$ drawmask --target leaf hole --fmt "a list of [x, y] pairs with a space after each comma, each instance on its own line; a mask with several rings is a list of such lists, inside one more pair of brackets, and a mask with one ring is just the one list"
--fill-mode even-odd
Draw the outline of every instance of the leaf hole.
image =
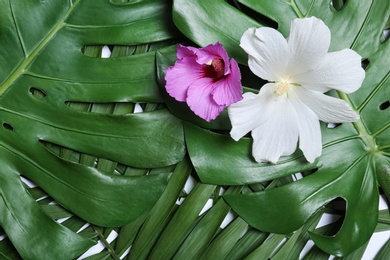
[[313, 174], [318, 171], [318, 168], [313, 168], [315, 169], [310, 169], [300, 172], [300, 174], [302, 177], [303, 178], [312, 174]]
[[327, 128], [332, 129], [334, 129], [339, 127], [343, 124], [341, 123], [328, 123], [327, 126]]
[[345, 5], [347, 1], [348, 0], [331, 0], [330, 3], [330, 7], [331, 11], [336, 12], [340, 11]]
[[383, 43], [387, 41], [389, 39], [390, 35], [390, 28], [386, 28], [388, 29], [383, 30], [381, 37], [381, 38], [380, 42]]
[[380, 37], [380, 43], [384, 43], [385, 42], [389, 39], [390, 35], [390, 16], [389, 16], [382, 33]]
[[20, 177], [21, 181], [25, 184], [30, 188], [34, 188], [38, 186], [38, 185], [29, 179], [25, 178], [27, 177], [21, 176]]
[[151, 169], [143, 169], [134, 167], [113, 161], [106, 158], [98, 157], [92, 154], [88, 154], [51, 142], [40, 139], [39, 141], [44, 147], [48, 152], [64, 161], [67, 161], [72, 163], [86, 166], [94, 168], [111, 174], [133, 176], [138, 176], [152, 174], [156, 171], [158, 173], [166, 172], [167, 173], [172, 172], [172, 168], [170, 166], [161, 168]]
[[163, 47], [169, 46], [178, 42], [170, 39], [169, 40], [165, 40], [157, 42], [149, 43], [134, 45], [86, 45], [81, 48], [82, 54], [88, 57], [97, 58], [116, 58], [129, 56], [152, 52]]
[[97, 103], [69, 101], [65, 101], [65, 103], [69, 108], [74, 110], [83, 112], [103, 114], [118, 115], [125, 115], [135, 113], [147, 112], [152, 111], [158, 110], [164, 108], [163, 104], [157, 103], [143, 103], [123, 102]]
[[326, 205], [326, 210], [324, 214], [322, 216], [317, 226], [317, 231], [322, 234], [328, 236], [332, 236], [336, 234], [339, 230], [341, 227], [345, 217], [346, 207], [346, 202], [343, 198], [337, 197]]
[[390, 101], [387, 101], [383, 103], [379, 106], [380, 110], [385, 110], [389, 108], [390, 106]]
[[124, 5], [131, 4], [142, 1], [140, 0], [111, 0], [112, 3], [118, 5]]
[[337, 212], [344, 212], [346, 211], [346, 207], [347, 203], [346, 202], [343, 198], [338, 197], [332, 201], [330, 205], [331, 208]]
[[35, 97], [39, 99], [45, 98], [47, 95], [44, 91], [34, 87], [31, 87], [29, 90], [30, 93]]
[[107, 45], [87, 45], [82, 47], [81, 51], [84, 55], [88, 57], [99, 58], [106, 58], [110, 56], [111, 52]]
[[3, 123], [3, 128], [10, 131], [13, 131], [14, 129], [12, 125], [7, 123]]
[[364, 59], [361, 61], [361, 65], [364, 70], [366, 70], [370, 63], [369, 59], [365, 58], [367, 59]]

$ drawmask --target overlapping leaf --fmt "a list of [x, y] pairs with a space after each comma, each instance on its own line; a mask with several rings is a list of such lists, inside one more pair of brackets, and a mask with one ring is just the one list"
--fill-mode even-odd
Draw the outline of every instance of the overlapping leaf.
[[[390, 73], [388, 59], [390, 52], [389, 41], [381, 41], [383, 31], [390, 15], [390, 5], [388, 1], [380, 0], [364, 1], [350, 0], [340, 7], [331, 6], [330, 1], [270, 1], [240, 0], [239, 2], [248, 8], [277, 22], [280, 31], [287, 37], [291, 20], [297, 17], [316, 16], [322, 19], [330, 28], [332, 32], [331, 50], [339, 50], [345, 48], [352, 48], [362, 55], [367, 75], [362, 88], [350, 96], [339, 93], [329, 93], [345, 99], [362, 117], [358, 123], [341, 125], [331, 129], [322, 123], [323, 147], [323, 155], [312, 164], [306, 163], [299, 152], [274, 165], [262, 163], [255, 163], [250, 154], [252, 140], [244, 139], [236, 143], [228, 136], [215, 133], [190, 125], [186, 125], [186, 141], [191, 159], [201, 180], [207, 183], [237, 185], [266, 181], [289, 175], [298, 172], [310, 170], [315, 173], [296, 182], [262, 192], [225, 196], [226, 201], [251, 225], [265, 231], [286, 233], [297, 229], [324, 205], [336, 198], [342, 198], [347, 202], [346, 215], [342, 226], [335, 236], [323, 236], [312, 233], [311, 237], [320, 248], [334, 255], [345, 255], [362, 245], [369, 239], [377, 223], [378, 192], [377, 179], [389, 197], [389, 168], [390, 112], [388, 103], [390, 98], [389, 77]], [[225, 1], [215, 1], [211, 4], [203, 0], [184, 1], [176, 0], [174, 6], [174, 14], [176, 25], [186, 36], [202, 46], [209, 44], [211, 40], [222, 40], [231, 57], [236, 57], [241, 63], [246, 64], [238, 45], [240, 34], [253, 24], [246, 22], [249, 18], [242, 11], [230, 11], [224, 21], [219, 15], [211, 15], [219, 10], [232, 10]], [[224, 31], [225, 21], [231, 28]]]
[[[137, 114], [115, 115], [82, 112], [66, 105], [71, 102], [162, 102], [155, 79], [154, 52], [119, 58], [105, 59], [93, 58], [83, 54], [85, 46], [98, 44], [133, 45], [166, 40], [173, 37], [169, 3], [162, 1], [139, 1], [132, 3], [114, 3], [106, 0], [88, 1], [79, 0], [69, 1], [11, 1], [5, 0], [0, 2], [0, 33], [1, 37], [0, 58], [0, 117], [1, 163], [2, 167], [0, 193], [2, 199], [0, 223], [21, 255], [26, 259], [54, 259], [71, 259], [86, 250], [91, 245], [91, 241], [61, 227], [43, 213], [22, 185], [19, 175], [23, 175], [34, 181], [60, 203], [74, 213], [92, 223], [105, 226], [119, 226], [135, 219], [154, 205], [166, 186], [170, 174], [153, 174], [149, 176], [122, 176], [60, 158], [46, 146], [59, 145], [78, 152], [139, 168], [163, 167], [177, 163], [184, 157], [184, 141], [181, 122], [165, 110]], [[54, 256], [46, 253], [54, 250]]]

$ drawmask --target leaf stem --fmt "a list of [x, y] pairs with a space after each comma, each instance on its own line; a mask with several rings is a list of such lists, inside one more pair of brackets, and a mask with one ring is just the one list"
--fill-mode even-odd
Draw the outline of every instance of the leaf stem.
[[306, 11], [305, 17], [307, 17], [311, 11], [313, 7], [316, 0], [312, 0], [312, 1], [307, 12]]
[[[27, 69], [34, 60], [44, 48], [52, 39], [57, 33], [60, 30], [64, 27], [66, 21], [74, 9], [78, 4], [82, 0], [76, 0], [64, 16], [51, 30], [47, 35], [29, 55], [26, 54], [26, 58], [23, 61], [10, 75], [4, 82], [0, 87], [0, 95], [2, 95], [19, 77], [25, 73]], [[22, 39], [19, 40], [22, 42]]]
[[309, 7], [306, 13], [307, 14], [303, 14], [299, 8], [296, 2], [296, 0], [291, 0], [290, 3], [292, 6], [296, 14], [297, 14], [299, 18], [304, 18], [308, 16], [312, 9], [316, 0], [312, 0], [312, 2], [311, 2]]
[[291, 0], [290, 3], [294, 9], [294, 10], [299, 17], [300, 18], [301, 18], [305, 17], [298, 7], [295, 0]]
[[[364, 123], [360, 120], [356, 122], [353, 122], [354, 128], [358, 131], [359, 135], [366, 147], [366, 150], [371, 153], [375, 153], [378, 152], [378, 147], [374, 140], [374, 137], [370, 134]], [[353, 107], [352, 103], [348, 96], [344, 93], [338, 91], [339, 97], [349, 103], [350, 106]]]
[[107, 249], [112, 258], [116, 260], [120, 260], [120, 258], [116, 255], [115, 251], [108, 242], [100, 230], [94, 226], [92, 226], [94, 230], [98, 236], [100, 240], [104, 245]]

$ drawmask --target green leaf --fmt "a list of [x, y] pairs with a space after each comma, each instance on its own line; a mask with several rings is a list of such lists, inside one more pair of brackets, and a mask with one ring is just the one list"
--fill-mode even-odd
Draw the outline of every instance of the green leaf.
[[136, 236], [140, 228], [144, 222], [146, 217], [147, 213], [143, 214], [139, 218], [132, 222], [121, 227], [119, 234], [118, 232], [118, 237], [116, 241], [115, 250], [116, 254], [120, 256], [133, 244]]
[[267, 233], [261, 232], [253, 228], [248, 231], [235, 245], [231, 250], [226, 259], [242, 259], [248, 255], [258, 247], [269, 237], [269, 233]]
[[283, 158], [276, 166], [268, 163], [258, 163], [252, 158], [251, 151], [251, 139], [245, 138], [236, 143], [230, 136], [209, 131], [190, 124], [186, 123], [184, 125], [186, 136], [186, 142], [188, 151], [192, 162], [201, 180], [206, 183], [225, 185], [240, 185], [266, 181], [293, 174], [301, 170], [310, 170], [316, 168], [317, 163], [309, 164], [304, 164], [305, 160], [301, 152], [297, 152], [290, 157]]
[[[0, 194], [1, 198], [0, 205], [0, 223], [3, 228], [21, 256], [25, 259], [73, 259], [82, 253], [94, 244], [94, 241], [83, 237], [71, 231], [48, 217], [35, 202], [23, 186], [19, 176], [12, 168], [7, 165], [2, 156], [0, 178], [2, 185], [0, 189]], [[42, 230], [46, 231], [44, 236], [37, 236]]]
[[[381, 211], [376, 222], [378, 186], [389, 196], [389, 81], [389, 42], [383, 35], [383, 30], [389, 27], [390, 8], [386, 0], [349, 1], [277, 0], [181, 0], [169, 1], [150, 0], [40, 1], [5, 0], [0, 5], [0, 32], [2, 36], [0, 52], [0, 154], [2, 169], [0, 191], [3, 201], [10, 201], [8, 209], [0, 204], [0, 235], [9, 234], [0, 243], [0, 259], [75, 259], [97, 239], [104, 244], [105, 250], [87, 259], [167, 258], [194, 255], [203, 250], [201, 258], [240, 259], [248, 257], [296, 258], [309, 235], [313, 236], [322, 249], [354, 259], [360, 258], [366, 247], [358, 245], [367, 240], [372, 230], [389, 230], [388, 212]], [[243, 90], [256, 92], [264, 81], [254, 76], [246, 66], [247, 56], [239, 46], [241, 35], [248, 27], [271, 25], [287, 36], [292, 18], [317, 15], [331, 28], [333, 37], [331, 49], [353, 48], [362, 55], [367, 74], [363, 87], [353, 95], [339, 95], [361, 114], [361, 123], [343, 124], [331, 130], [322, 124], [324, 149], [323, 156], [309, 165], [299, 151], [275, 165], [254, 162], [251, 156], [251, 138], [235, 142], [227, 134], [231, 126], [225, 110], [217, 120], [207, 123], [193, 115], [186, 105], [168, 97], [164, 88], [165, 69], [176, 61], [176, 44], [180, 42], [202, 46], [220, 41], [240, 64], [243, 85], [254, 88]], [[235, 208], [246, 207], [245, 198], [259, 197], [258, 202], [243, 210], [233, 223], [218, 232], [218, 225], [228, 206], [221, 200], [200, 217], [199, 210], [222, 186], [200, 184], [188, 195], [181, 190], [189, 174], [198, 175], [202, 182], [218, 185], [245, 185], [243, 195], [226, 197], [226, 201], [237, 200]], [[308, 234], [307, 229], [312, 230], [312, 215], [318, 216], [333, 197], [347, 200], [346, 216], [338, 221], [340, 225], [331, 225], [334, 233], [324, 233], [322, 227]], [[246, 226], [254, 213], [253, 225], [257, 227], [277, 214], [270, 228], [286, 230], [299, 229], [287, 235], [270, 234]], [[32, 189], [20, 181], [20, 175], [30, 179], [41, 187]], [[100, 59], [104, 44], [113, 52], [109, 59]], [[20, 222], [29, 235], [23, 236], [13, 230]], [[296, 172], [302, 172], [304, 179], [291, 184]], [[52, 218], [66, 217], [76, 213], [59, 225]], [[118, 239], [107, 241], [111, 231], [118, 232]], [[133, 114], [137, 102], [142, 107], [143, 113]], [[47, 253], [46, 244], [55, 245], [55, 251]], [[184, 204], [176, 205], [177, 197], [186, 198]], [[185, 156], [187, 146], [194, 170]], [[172, 8], [174, 22], [184, 35], [178, 33], [172, 21]], [[184, 141], [182, 119], [185, 123], [186, 147]], [[40, 251], [31, 256], [31, 248]], [[255, 218], [260, 211], [263, 219]], [[377, 256], [387, 255], [385, 250]], [[93, 223], [85, 228], [86, 221]], [[129, 255], [123, 255], [131, 247]]]
[[166, 226], [175, 209], [176, 203], [192, 170], [192, 166], [187, 156], [184, 160], [178, 163], [166, 188], [159, 200], [150, 211], [145, 222], [143, 224], [137, 235], [130, 252], [130, 257], [136, 259], [146, 259], [151, 250]]
[[209, 185], [198, 183], [184, 201], [180, 207], [175, 213], [168, 225], [167, 225], [153, 249], [150, 256], [151, 259], [168, 259], [173, 256], [193, 227], [195, 220], [197, 219], [200, 212], [215, 189], [215, 185]]
[[[205, 213], [193, 229], [176, 253], [173, 259], [182, 259], [187, 257], [190, 259], [199, 259], [201, 255], [210, 243], [212, 239], [220, 228], [220, 227], [230, 208], [222, 198], [219, 198], [215, 204]], [[226, 194], [238, 194], [242, 187], [232, 187], [226, 191]]]
[[275, 259], [298, 259], [302, 250], [308, 241], [309, 237], [307, 231], [313, 231], [318, 223], [323, 212], [319, 212], [311, 217], [301, 228], [294, 232], [291, 236], [287, 238], [287, 241], [283, 243], [283, 245], [279, 248], [277, 253], [274, 256]]
[[12, 244], [9, 239], [5, 238], [0, 243], [0, 256], [4, 259], [20, 260], [22, 259], [15, 248]]
[[390, 230], [390, 214], [388, 209], [384, 209], [386, 210], [380, 210], [378, 216], [378, 224], [376, 228], [375, 232], [379, 232], [386, 231]]
[[[381, 0], [365, 1], [351, 0], [337, 12], [331, 6], [331, 1], [319, 1], [305, 0], [299, 1], [291, 0], [287, 1], [279, 0], [265, 0], [261, 1], [251, 0], [237, 0], [241, 3], [269, 18], [277, 22], [278, 28], [286, 37], [289, 33], [291, 20], [297, 18], [315, 16], [323, 20], [326, 25], [330, 28], [332, 33], [331, 50], [339, 50], [343, 48], [348, 48], [356, 42], [357, 36], [361, 36], [361, 31], [367, 24], [374, 25], [377, 21], [386, 22], [383, 18], [385, 18], [386, 8], [382, 8], [382, 10], [373, 10], [375, 5], [386, 7], [385, 1]], [[369, 22], [365, 19], [373, 13], [379, 16], [371, 17]], [[352, 24], [345, 24], [346, 19]], [[362, 37], [366, 38], [364, 33]]]
[[222, 43], [224, 47], [231, 57], [235, 58], [239, 63], [246, 64], [247, 62], [247, 56], [243, 50], [238, 48], [239, 40], [244, 32], [250, 27], [259, 27], [260, 24], [231, 6], [222, 0], [216, 0], [212, 1], [206, 0], [174, 0], [173, 11], [173, 19], [176, 26], [183, 34], [194, 42], [201, 46], [205, 46], [214, 43], [218, 41]]
[[210, 244], [203, 253], [199, 259], [233, 259], [227, 257], [229, 252], [233, 251], [233, 247], [238, 241], [245, 232], [248, 227], [247, 223], [240, 218], [238, 217], [234, 220], [218, 234], [218, 235]]
[[390, 253], [390, 238], [382, 247], [375, 257], [375, 259], [385, 259]]
[[[170, 4], [158, 0], [143, 1], [121, 4], [103, 0], [91, 1], [18, 1], [0, 1], [0, 33], [2, 37], [0, 52], [0, 129], [2, 168], [18, 177], [23, 175], [37, 184], [62, 206], [74, 214], [93, 224], [115, 227], [126, 224], [148, 211], [159, 198], [168, 183], [169, 173], [129, 176], [119, 174], [115, 171], [118, 164], [144, 169], [170, 166], [182, 160], [185, 152], [182, 124], [165, 109], [134, 114], [125, 105], [107, 106], [108, 103], [130, 103], [163, 102], [156, 81], [155, 54], [149, 42], [165, 42], [177, 36], [171, 19]], [[90, 245], [64, 227], [53, 226], [52, 220], [43, 213], [35, 209], [38, 205], [33, 199], [25, 200], [12, 200], [7, 207], [2, 206], [2, 215], [13, 217], [1, 220], [1, 225], [21, 255], [26, 257], [26, 250], [37, 248], [27, 256], [42, 260], [45, 245], [52, 244], [56, 249], [54, 253], [68, 259], [75, 257]], [[132, 55], [106, 59], [96, 58], [104, 45], [140, 45]], [[27, 233], [21, 241], [21, 233], [11, 231], [20, 223], [33, 225], [39, 222], [32, 230], [24, 226]], [[0, 190], [19, 190], [18, 182], [0, 182]], [[33, 208], [27, 219], [22, 208]], [[30, 237], [42, 237], [51, 243], [43, 243]], [[78, 246], [69, 245], [76, 241], [80, 242]], [[68, 250], [69, 256], [62, 252]]]
[[[331, 51], [347, 48], [352, 48], [362, 55], [366, 68], [366, 78], [361, 89], [350, 95], [334, 92], [328, 93], [346, 100], [355, 111], [359, 112], [361, 117], [359, 122], [342, 124], [332, 129], [322, 122], [323, 153], [313, 164], [307, 163], [299, 151], [275, 164], [256, 163], [251, 156], [252, 138], [244, 138], [236, 143], [227, 135], [200, 128], [189, 124], [185, 124], [186, 141], [190, 157], [201, 180], [206, 183], [221, 185], [239, 185], [267, 181], [301, 172], [308, 176], [296, 182], [264, 191], [248, 194], [224, 196], [226, 200], [239, 215], [251, 225], [263, 231], [281, 233], [288, 233], [298, 229], [319, 209], [336, 198], [342, 198], [347, 202], [346, 215], [342, 226], [335, 236], [326, 236], [310, 233], [313, 240], [322, 250], [334, 255], [344, 256], [355, 250], [367, 242], [376, 226], [378, 213], [378, 182], [388, 196], [389, 186], [390, 143], [389, 82], [390, 74], [387, 58], [390, 54], [389, 41], [381, 41], [381, 37], [390, 15], [390, 2], [383, 0], [363, 1], [351, 0], [342, 6], [336, 4], [332, 8], [329, 1], [238, 0], [238, 2], [255, 12], [277, 22], [280, 31], [287, 37], [292, 18], [315, 16], [321, 18], [330, 29], [332, 33]], [[207, 27], [206, 32], [214, 37], [223, 34], [211, 29], [214, 25], [205, 26], [203, 21], [212, 21], [218, 24], [207, 10], [205, 2], [200, 1], [174, 1], [183, 5], [175, 8], [184, 26], [179, 28], [186, 36], [198, 43], [203, 36], [196, 28]], [[237, 32], [238, 28], [243, 31], [249, 27], [244, 28], [239, 21], [236, 25], [228, 24], [235, 29], [227, 29], [222, 32], [232, 39], [227, 48], [239, 48], [238, 43], [241, 36]], [[242, 7], [242, 14], [251, 12]], [[212, 3], [211, 8], [218, 3]], [[224, 3], [218, 6], [224, 8]]]
[[280, 245], [286, 239], [285, 235], [275, 234], [271, 234], [268, 238], [263, 244], [247, 256], [246, 257], [245, 259], [251, 259], [249, 260], [259, 259], [260, 256], [269, 259], [276, 253], [277, 249]]
[[306, 260], [328, 260], [330, 256], [330, 255], [321, 250], [316, 246], [313, 246], [307, 254], [305, 255], [303, 259]]

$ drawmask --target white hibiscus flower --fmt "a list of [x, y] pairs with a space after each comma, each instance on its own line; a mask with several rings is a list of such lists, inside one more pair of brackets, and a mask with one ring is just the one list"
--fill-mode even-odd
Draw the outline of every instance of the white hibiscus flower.
[[236, 142], [250, 131], [253, 138], [253, 144], [252, 153], [256, 161], [268, 161], [276, 164], [280, 157], [292, 154], [295, 150], [299, 139], [299, 147], [308, 161], [313, 162], [321, 153], [322, 149], [321, 134], [319, 120], [332, 123], [350, 122], [359, 121], [359, 115], [343, 100], [322, 94], [332, 89], [348, 93], [354, 92], [361, 86], [365, 73], [361, 66], [361, 58], [355, 51], [348, 49], [328, 53], [331, 35], [329, 28], [318, 18], [313, 17], [292, 20], [290, 36], [286, 39], [278, 31], [271, 28], [249, 28], [242, 37], [240, 45], [249, 55], [249, 67], [254, 74], [271, 82], [264, 85], [257, 94], [245, 93], [242, 100], [227, 108], [232, 125], [231, 136]]

